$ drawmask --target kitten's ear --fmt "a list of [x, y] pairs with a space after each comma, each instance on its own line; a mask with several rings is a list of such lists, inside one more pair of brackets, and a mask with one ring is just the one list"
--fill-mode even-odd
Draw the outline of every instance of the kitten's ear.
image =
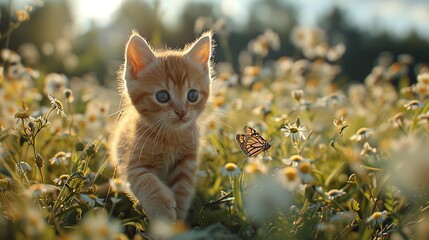
[[206, 72], [209, 68], [209, 62], [211, 57], [212, 47], [212, 34], [209, 32], [200, 37], [194, 44], [193, 43], [187, 52], [185, 56], [194, 62], [201, 65]]
[[146, 40], [136, 33], [133, 33], [128, 42], [126, 48], [125, 58], [126, 60], [126, 71], [131, 74], [134, 79], [137, 79], [138, 72], [147, 68], [150, 64], [156, 60], [156, 57], [152, 50], [146, 41]]

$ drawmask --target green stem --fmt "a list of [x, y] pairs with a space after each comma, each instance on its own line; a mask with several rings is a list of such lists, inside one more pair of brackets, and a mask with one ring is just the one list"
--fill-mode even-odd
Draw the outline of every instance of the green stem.
[[112, 201], [112, 206], [109, 212], [109, 217], [110, 219], [112, 215], [115, 208], [117, 204], [116, 200], [118, 197], [118, 193], [116, 192], [115, 191], [114, 196], [115, 201]]
[[13, 31], [12, 24], [12, 0], [9, 0], [9, 25], [8, 32], [9, 32], [6, 37], [6, 41], [5, 48], [7, 49], [9, 48], [10, 38], [11, 32]]
[[237, 212], [239, 216], [242, 221], [245, 221], [245, 217], [244, 213], [242, 196], [241, 191], [241, 185], [242, 175], [235, 177], [234, 178], [231, 183], [231, 187], [233, 187], [234, 203], [235, 206], [237, 210]]
[[71, 137], [72, 134], [72, 129], [74, 122], [74, 120], [72, 110], [70, 101], [67, 100], [67, 103], [71, 119], [69, 129], [69, 133]]
[[38, 166], [38, 168], [40, 175], [41, 179], [41, 183], [44, 183], [44, 179], [42, 170], [41, 166], [40, 169]]

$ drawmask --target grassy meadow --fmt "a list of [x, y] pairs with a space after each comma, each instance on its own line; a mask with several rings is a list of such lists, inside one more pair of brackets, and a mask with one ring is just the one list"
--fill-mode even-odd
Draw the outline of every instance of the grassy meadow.
[[[80, 77], [28, 67], [25, 62], [36, 50], [29, 48], [20, 54], [1, 45], [0, 99], [0, 239], [425, 239], [429, 237], [429, 151], [428, 144], [429, 94], [429, 67], [414, 68], [416, 79], [410, 79], [408, 72], [414, 56], [405, 54], [389, 59], [382, 55], [374, 61], [373, 70], [359, 83], [340, 83], [336, 80], [342, 73], [338, 64], [348, 47], [343, 44], [329, 46], [323, 30], [296, 27], [289, 39], [298, 51], [273, 60], [266, 57], [269, 51], [281, 49], [279, 36], [273, 31], [267, 30], [248, 43], [246, 53], [240, 56], [239, 69], [234, 69], [229, 62], [215, 62], [215, 92], [207, 111], [214, 113], [206, 119], [201, 146], [201, 157], [195, 199], [186, 221], [169, 224], [162, 222], [148, 222], [142, 209], [123, 193], [127, 185], [116, 176], [115, 167], [109, 163], [108, 140], [120, 114], [120, 98], [116, 89], [101, 85], [91, 74]], [[236, 134], [243, 134], [243, 126], [251, 126], [272, 146], [254, 157], [246, 157], [236, 140]], [[17, 12], [13, 28], [31, 19], [26, 9]], [[228, 34], [220, 30], [214, 32], [220, 46], [227, 40]], [[97, 194], [96, 189], [104, 186], [110, 188], [106, 194]], [[13, 42], [12, 32], [1, 37]], [[222, 45], [224, 51], [228, 52], [228, 45]]]

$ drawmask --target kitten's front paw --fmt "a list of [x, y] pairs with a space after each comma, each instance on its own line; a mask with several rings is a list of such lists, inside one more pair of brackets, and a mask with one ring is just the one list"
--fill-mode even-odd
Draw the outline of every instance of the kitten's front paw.
[[174, 198], [172, 193], [168, 192], [163, 192], [158, 195], [153, 197], [151, 204], [145, 207], [146, 214], [148, 215], [149, 220], [154, 221], [152, 220], [158, 219], [163, 220], [174, 221], [177, 219], [176, 208], [176, 202]]

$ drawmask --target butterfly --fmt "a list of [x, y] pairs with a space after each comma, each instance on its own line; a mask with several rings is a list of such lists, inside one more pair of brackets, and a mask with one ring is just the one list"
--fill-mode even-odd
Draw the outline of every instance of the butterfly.
[[271, 146], [257, 131], [250, 127], [246, 126], [244, 128], [244, 133], [246, 134], [237, 134], [236, 136], [236, 140], [240, 147], [243, 153], [248, 157], [252, 157], [256, 156], [262, 152], [264, 152], [268, 150]]

